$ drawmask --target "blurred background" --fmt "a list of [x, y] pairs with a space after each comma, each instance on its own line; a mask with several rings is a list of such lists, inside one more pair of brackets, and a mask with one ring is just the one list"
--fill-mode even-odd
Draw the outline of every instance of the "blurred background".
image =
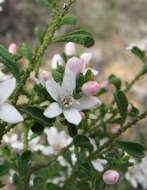
[[[147, 0], [101, 0], [78, 0], [72, 11], [78, 17], [78, 24], [73, 28], [86, 28], [94, 34], [96, 43], [95, 46], [85, 51], [89, 51], [93, 53], [93, 64], [100, 72], [100, 80], [106, 79], [112, 72], [125, 81], [131, 81], [134, 75], [138, 72], [141, 67], [140, 61], [125, 48], [134, 42], [147, 39]], [[13, 42], [20, 44], [20, 43], [25, 42], [32, 46], [33, 46], [35, 36], [34, 33], [34, 29], [37, 25], [41, 27], [47, 25], [50, 17], [50, 12], [46, 8], [42, 7], [35, 2], [35, 0], [4, 0], [6, 1], [0, 0], [0, 42], [6, 46]], [[144, 110], [147, 106], [147, 77], [145, 77], [136, 83], [129, 95], [132, 103]], [[134, 129], [126, 134], [128, 138], [135, 138], [143, 142], [144, 133], [146, 132], [146, 123], [143, 122]], [[62, 45], [52, 45], [47, 52], [45, 61], [50, 60], [54, 53], [59, 53], [63, 47]], [[64, 31], [70, 31], [74, 26], [61, 29]], [[125, 190], [131, 190], [131, 186], [123, 188]], [[147, 173], [146, 175], [145, 181], [147, 178]], [[137, 189], [140, 190], [141, 186]]]

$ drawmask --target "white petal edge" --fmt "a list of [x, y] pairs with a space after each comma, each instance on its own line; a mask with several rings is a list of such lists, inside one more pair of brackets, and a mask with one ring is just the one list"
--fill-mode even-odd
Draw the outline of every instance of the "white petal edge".
[[44, 112], [44, 116], [48, 117], [49, 118], [53, 118], [58, 116], [62, 113], [62, 109], [60, 107], [58, 103], [54, 102], [53, 104], [52, 102]]
[[99, 71], [90, 67], [86, 67], [88, 68], [84, 68], [82, 72], [84, 76], [85, 74], [86, 76], [87, 71], [90, 70], [94, 76], [97, 76], [99, 73]]
[[46, 83], [46, 88], [48, 92], [53, 99], [57, 101], [59, 99], [61, 92], [61, 88], [58, 83], [54, 80], [51, 74], [49, 75], [49, 79]]
[[11, 78], [11, 79], [6, 80], [2, 82], [0, 82], [0, 103], [2, 103], [6, 101], [12, 93], [14, 90], [16, 86], [16, 79], [15, 78]]
[[79, 123], [80, 123], [82, 119], [81, 115], [78, 110], [77, 110], [73, 108], [69, 108], [71, 109], [67, 109], [63, 111], [63, 113], [65, 117], [68, 122], [74, 124], [75, 125], [79, 125]]
[[72, 95], [73, 92], [76, 86], [76, 77], [74, 73], [68, 69], [66, 67], [65, 71], [62, 85], [62, 90], [63, 96]]
[[82, 98], [78, 100], [77, 104], [75, 104], [75, 107], [80, 111], [90, 109], [95, 108], [101, 105], [101, 101], [99, 100], [100, 99], [94, 96], [90, 96], [90, 97], [85, 96], [83, 97]]
[[0, 119], [8, 123], [14, 124], [17, 123], [22, 122], [24, 120], [22, 116], [17, 110], [15, 107], [7, 103], [4, 103], [0, 105]]

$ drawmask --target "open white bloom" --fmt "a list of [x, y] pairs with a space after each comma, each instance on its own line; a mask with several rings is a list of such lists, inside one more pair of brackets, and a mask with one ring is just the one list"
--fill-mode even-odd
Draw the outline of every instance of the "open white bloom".
[[77, 125], [81, 122], [82, 118], [80, 112], [81, 111], [87, 109], [93, 108], [99, 106], [101, 102], [100, 101], [97, 97], [93, 96], [85, 96], [78, 100], [73, 98], [73, 92], [76, 86], [76, 78], [72, 71], [71, 71], [68, 69], [66, 69], [65, 72], [62, 85], [60, 86], [53, 78], [51, 74], [49, 79], [46, 83], [46, 87], [48, 92], [50, 95], [55, 101], [56, 102], [51, 103], [48, 107], [44, 112], [44, 115], [49, 118], [53, 118], [58, 116], [62, 113], [68, 122], [73, 124]]
[[72, 139], [69, 135], [66, 135], [68, 134], [64, 131], [59, 132], [55, 127], [50, 127], [52, 128], [46, 128], [44, 131], [44, 132], [47, 136], [47, 140], [52, 149], [52, 153], [56, 153], [55, 154], [60, 152], [61, 149], [67, 146], [71, 143]]
[[144, 158], [143, 158], [141, 162], [137, 163], [135, 163], [135, 165], [129, 168], [126, 174], [126, 176], [125, 176], [128, 181], [129, 181], [132, 186], [132, 187], [137, 188], [140, 186], [138, 185], [142, 186], [143, 189], [147, 189], [147, 156]]
[[8, 103], [7, 102], [8, 99], [14, 90], [16, 86], [16, 79], [14, 78], [9, 78], [9, 76], [7, 80], [5, 80], [3, 79], [7, 76], [4, 75], [3, 77], [0, 77], [1, 81], [0, 82], [0, 119], [8, 123], [13, 123], [11, 124], [21, 122], [23, 121], [23, 117], [21, 115], [16, 109], [15, 107]]

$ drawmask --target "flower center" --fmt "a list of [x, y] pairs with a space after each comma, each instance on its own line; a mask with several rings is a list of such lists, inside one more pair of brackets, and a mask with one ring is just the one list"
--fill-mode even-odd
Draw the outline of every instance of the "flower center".
[[60, 103], [61, 107], [66, 108], [68, 108], [72, 106], [73, 104], [73, 102], [74, 100], [72, 96], [65, 96], [64, 98], [60, 100]]

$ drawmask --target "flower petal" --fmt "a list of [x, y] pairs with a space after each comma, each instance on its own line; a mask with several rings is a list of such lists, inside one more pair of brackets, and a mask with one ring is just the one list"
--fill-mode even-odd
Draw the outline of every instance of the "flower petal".
[[97, 76], [99, 73], [99, 71], [90, 67], [86, 67], [88, 68], [84, 68], [82, 72], [84, 76], [85, 74], [86, 76], [87, 71], [90, 70], [94, 76]]
[[70, 123], [77, 125], [81, 122], [82, 118], [80, 112], [77, 110], [73, 108], [69, 108], [71, 109], [67, 109], [63, 111], [63, 113], [67, 121]]
[[59, 104], [54, 102], [55, 103], [50, 104], [46, 110], [44, 111], [44, 115], [49, 118], [53, 118], [61, 114], [62, 113], [62, 109], [60, 108]]
[[98, 107], [101, 103], [101, 101], [99, 100], [100, 99], [94, 96], [91, 96], [87, 97], [89, 96], [85, 96], [80, 99], [78, 101], [74, 106], [76, 108], [80, 111], [93, 108]]
[[14, 90], [16, 86], [16, 79], [15, 78], [11, 78], [11, 79], [6, 80], [0, 83], [0, 103], [2, 103], [6, 101]]
[[21, 122], [23, 121], [23, 117], [22, 116], [16, 109], [16, 108], [11, 105], [7, 103], [3, 103], [5, 104], [0, 105], [0, 119], [8, 123], [12, 123], [12, 124]]
[[76, 77], [74, 73], [68, 69], [66, 67], [65, 72], [62, 85], [62, 94], [63, 92], [64, 96], [71, 95], [72, 94], [74, 89], [75, 89], [76, 85]]
[[58, 83], [54, 80], [51, 74], [50, 74], [48, 78], [48, 81], [46, 83], [46, 88], [48, 92], [53, 99], [57, 101], [59, 99], [61, 92], [61, 88]]

